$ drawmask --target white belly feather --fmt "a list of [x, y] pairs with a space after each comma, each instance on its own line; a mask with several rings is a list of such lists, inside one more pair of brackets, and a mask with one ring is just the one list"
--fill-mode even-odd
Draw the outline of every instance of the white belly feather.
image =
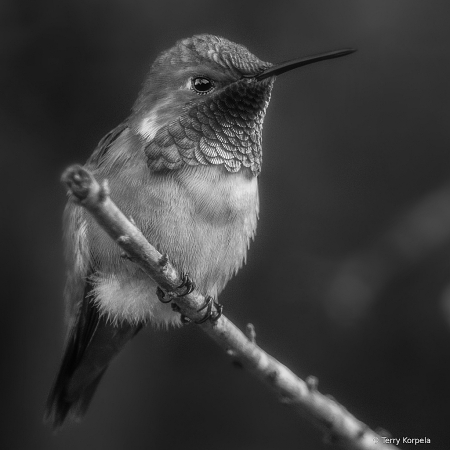
[[[135, 191], [133, 202], [123, 201], [123, 188], [130, 189], [130, 182], [125, 171], [121, 172], [121, 178], [111, 183], [111, 197], [127, 215], [131, 215], [148, 240], [162, 252], [166, 252], [179, 271], [188, 271], [201, 293], [216, 297], [230, 278], [241, 266], [245, 260], [249, 243], [255, 232], [258, 212], [258, 199], [257, 178], [240, 172], [233, 174], [222, 171], [220, 167], [210, 166], [179, 171], [177, 176], [159, 178], [153, 174], [133, 187]], [[120, 258], [120, 250], [91, 218], [86, 217], [88, 224], [89, 245], [91, 256], [98, 265], [97, 271], [91, 278], [94, 283], [94, 298], [103, 313], [107, 314], [112, 321], [126, 320], [131, 322], [148, 321], [159, 325], [180, 324], [180, 315], [172, 311], [170, 305], [161, 303], [156, 296], [156, 284], [134, 264]]]

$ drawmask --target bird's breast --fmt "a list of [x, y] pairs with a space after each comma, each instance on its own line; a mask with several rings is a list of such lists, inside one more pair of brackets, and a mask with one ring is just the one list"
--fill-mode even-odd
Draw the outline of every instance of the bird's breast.
[[257, 178], [248, 171], [241, 171], [237, 173], [229, 173], [221, 167], [213, 166], [188, 168], [179, 174], [179, 181], [187, 199], [192, 205], [191, 213], [198, 221], [210, 224], [217, 227], [233, 227], [246, 221], [258, 214], [258, 193]]
[[[167, 253], [171, 261], [179, 271], [188, 272], [198, 288], [205, 295], [217, 296], [231, 277], [244, 263], [250, 241], [255, 234], [258, 212], [258, 193], [257, 178], [249, 172], [230, 173], [218, 166], [206, 166], [186, 167], [180, 170], [161, 173], [149, 172], [147, 167], [140, 172], [134, 165], [132, 174], [125, 167], [115, 178], [110, 180], [111, 197], [126, 214], [132, 217], [147, 239], [163, 253]], [[159, 303], [154, 293], [156, 287], [146, 276], [142, 276], [133, 264], [120, 258], [120, 249], [91, 221], [90, 226], [91, 247], [94, 259], [100, 263], [101, 280], [97, 283], [100, 303], [105, 305], [104, 309], [115, 316], [137, 321], [136, 317], [162, 322], [177, 322], [168, 307]]]
[[248, 172], [229, 173], [223, 167], [211, 166], [187, 167], [183, 170], [173, 173], [166, 190], [167, 196], [166, 208], [156, 220], [151, 213], [153, 225], [149, 229], [149, 236], [157, 235], [161, 248], [171, 256], [180, 269], [195, 274], [197, 284], [206, 294], [215, 295], [222, 290], [228, 280], [241, 266], [245, 259], [250, 240], [255, 234], [258, 212], [258, 193], [257, 178]]

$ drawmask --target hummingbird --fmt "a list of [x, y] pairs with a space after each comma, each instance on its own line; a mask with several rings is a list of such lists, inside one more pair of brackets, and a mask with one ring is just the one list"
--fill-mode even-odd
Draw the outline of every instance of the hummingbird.
[[[262, 161], [262, 126], [276, 76], [300, 66], [349, 54], [354, 49], [345, 49], [276, 64], [261, 61], [243, 46], [213, 35], [203, 34], [181, 40], [158, 56], [151, 67], [129, 117], [102, 139], [85, 165], [99, 181], [108, 179], [111, 198], [161, 253], [168, 255], [172, 263], [185, 276], [187, 292], [194, 286], [205, 296], [216, 299], [230, 279], [244, 263], [249, 245], [255, 234], [259, 210], [258, 182]], [[64, 294], [66, 327], [65, 351], [59, 371], [48, 398], [44, 419], [58, 429], [66, 419], [79, 420], [84, 416], [100, 381], [113, 357], [148, 323], [163, 327], [180, 325], [183, 321], [179, 313], [163, 302], [157, 284], [131, 261], [124, 258], [121, 250], [82, 207], [69, 200], [63, 217], [67, 280]], [[216, 320], [222, 308], [216, 303], [216, 313], [206, 310], [205, 320]]]

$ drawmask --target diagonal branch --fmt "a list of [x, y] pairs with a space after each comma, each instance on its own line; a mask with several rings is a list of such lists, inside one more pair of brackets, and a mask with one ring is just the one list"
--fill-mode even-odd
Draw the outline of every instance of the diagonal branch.
[[[324, 432], [327, 441], [341, 448], [355, 450], [384, 450], [398, 448], [392, 445], [384, 443], [384, 439], [357, 419], [333, 399], [318, 392], [316, 378], [310, 377], [305, 381], [299, 378], [290, 370], [257, 346], [254, 340], [254, 328], [249, 324], [247, 331], [249, 338], [224, 316], [215, 322], [208, 321], [198, 326], [246, 369], [266, 384], [279, 398], [281, 402], [287, 404], [303, 416], [308, 418], [318, 428]], [[100, 186], [93, 176], [81, 166], [75, 165], [68, 168], [62, 176], [62, 180], [66, 185], [72, 197], [91, 214], [115, 242], [126, 252], [127, 256], [137, 264], [167, 292], [175, 294], [183, 280], [166, 255], [162, 255], [148, 242], [140, 231], [119, 209], [110, 198], [108, 186], [106, 181]], [[173, 296], [173, 302], [177, 304], [182, 314], [195, 321], [203, 317], [205, 311], [198, 311], [206, 300], [196, 289], [192, 293], [182, 297]]]

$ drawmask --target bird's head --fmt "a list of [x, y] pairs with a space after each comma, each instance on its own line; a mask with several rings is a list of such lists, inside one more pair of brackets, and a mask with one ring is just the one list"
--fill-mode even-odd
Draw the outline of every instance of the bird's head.
[[223, 38], [210, 35], [200, 35], [178, 41], [175, 46], [159, 55], [153, 64], [133, 109], [135, 113], [145, 116], [152, 110], [162, 114], [166, 123], [180, 114], [186, 106], [204, 101], [209, 97], [218, 98], [226, 88], [235, 83], [259, 73], [272, 65], [260, 60], [241, 45], [233, 43]]
[[137, 100], [134, 105], [130, 123], [135, 130], [146, 142], [146, 153], [150, 168], [155, 170], [180, 168], [183, 164], [194, 165], [222, 165], [230, 172], [237, 172], [243, 167], [249, 168], [255, 176], [259, 173], [261, 164], [261, 137], [263, 121], [276, 75], [309, 62], [343, 55], [351, 51], [342, 51], [275, 65], [260, 60], [243, 46], [220, 37], [204, 34], [178, 41], [175, 46], [161, 54], [154, 62]]

